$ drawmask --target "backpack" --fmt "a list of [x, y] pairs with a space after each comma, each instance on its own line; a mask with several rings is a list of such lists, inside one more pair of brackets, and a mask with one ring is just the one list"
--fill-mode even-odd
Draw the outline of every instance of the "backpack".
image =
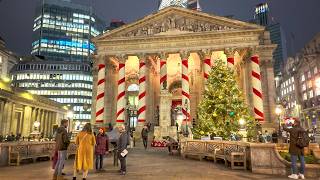
[[305, 131], [301, 131], [303, 132], [298, 132], [298, 138], [296, 144], [297, 147], [301, 148], [308, 147], [310, 142], [310, 139], [307, 132]]

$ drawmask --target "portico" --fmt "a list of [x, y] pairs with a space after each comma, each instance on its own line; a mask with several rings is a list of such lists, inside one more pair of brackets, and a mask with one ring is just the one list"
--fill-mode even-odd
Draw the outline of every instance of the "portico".
[[[177, 7], [169, 7], [130, 24], [106, 33], [94, 39], [97, 49], [94, 63], [93, 116], [92, 122], [98, 125], [110, 123], [122, 124], [127, 121], [126, 108], [130, 105], [135, 106], [137, 111], [137, 126], [143, 126], [147, 121], [157, 126], [162, 124], [162, 120], [167, 119], [166, 123], [170, 126], [176, 125], [172, 122], [174, 108], [179, 107], [184, 116], [184, 122], [191, 124], [197, 122], [197, 106], [201, 99], [201, 95], [205, 87], [205, 82], [216, 59], [222, 59], [227, 66], [234, 69], [239, 86], [242, 90], [253, 115], [266, 127], [272, 128], [275, 118], [273, 110], [275, 106], [274, 97], [274, 84], [272, 64], [272, 53], [275, 47], [271, 42], [269, 33], [263, 27], [235, 20]], [[136, 84], [136, 100], [132, 105], [129, 88]], [[160, 100], [164, 97], [169, 98], [170, 102]], [[168, 118], [168, 111], [172, 112]]]

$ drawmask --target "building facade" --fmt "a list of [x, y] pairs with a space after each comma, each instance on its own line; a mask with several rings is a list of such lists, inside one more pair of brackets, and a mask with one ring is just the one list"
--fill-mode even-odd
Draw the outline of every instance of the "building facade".
[[31, 93], [43, 96], [67, 106], [75, 112], [74, 116], [73, 118], [75, 123], [78, 120], [84, 124], [89, 119], [91, 119], [91, 115], [90, 111], [92, 98], [92, 70], [90, 63], [59, 61], [47, 61], [40, 59], [37, 57], [24, 57], [19, 64], [15, 65], [11, 72], [13, 82], [14, 86], [26, 90]]
[[97, 54], [94, 61], [94, 77], [92, 122], [98, 125], [113, 123], [120, 124], [129, 122], [132, 114], [127, 113], [127, 109], [136, 111], [136, 119], [137, 127], [141, 127], [144, 123], [149, 122], [157, 126], [158, 131], [167, 132], [175, 128], [172, 113], [177, 108], [183, 115], [185, 123], [197, 122], [197, 107], [202, 98], [206, 80], [213, 64], [216, 59], [222, 59], [226, 65], [235, 70], [239, 86], [244, 94], [247, 103], [251, 110], [253, 116], [262, 123], [264, 128], [275, 128], [275, 94], [272, 53], [276, 46], [271, 43], [269, 33], [261, 26], [223, 17], [211, 15], [201, 12], [179, 7], [169, 7], [137, 21], [104, 34], [94, 39], [97, 47]]
[[86, 108], [91, 106], [91, 93], [90, 89], [92, 85], [92, 55], [96, 49], [90, 39], [100, 34], [104, 30], [105, 25], [93, 12], [91, 7], [77, 4], [64, 0], [42, 0], [36, 10], [33, 29], [33, 34], [34, 40], [32, 44], [32, 49], [31, 54], [44, 60], [40, 62], [37, 58], [31, 57], [31, 61], [27, 60], [16, 66], [13, 72], [13, 82], [16, 87], [20, 87], [38, 95], [43, 95], [51, 99], [69, 106], [74, 112], [74, 121], [89, 122], [91, 118], [90, 108]]
[[278, 99], [286, 109], [286, 115], [295, 117], [299, 118], [303, 121], [303, 125], [307, 128], [315, 128], [319, 127], [320, 123], [320, 71], [319, 67], [320, 57], [320, 34], [317, 34], [297, 55], [295, 58], [288, 58], [285, 68], [280, 79], [279, 86], [279, 95]]
[[0, 78], [3, 78], [9, 80], [10, 76], [9, 73], [12, 68], [18, 61], [16, 56], [6, 48], [5, 43], [5, 42], [0, 36]]
[[254, 22], [260, 25], [265, 26], [270, 33], [270, 38], [272, 43], [277, 45], [277, 47], [273, 54], [274, 60], [274, 69], [275, 75], [279, 75], [284, 67], [285, 61], [287, 58], [287, 50], [285, 38], [286, 37], [284, 32], [282, 28], [281, 27], [280, 23], [275, 22], [271, 16], [269, 7], [267, 3], [260, 3], [262, 4], [258, 4], [255, 8], [254, 18]]
[[67, 111], [62, 105], [44, 97], [34, 95], [26, 91], [21, 90], [18, 88], [12, 88], [9, 83], [0, 80], [0, 135], [4, 136], [12, 133], [14, 135], [21, 134], [21, 137], [29, 137], [31, 133], [36, 132], [43, 133], [44, 137], [52, 137], [54, 132], [54, 127], [60, 125], [60, 121], [64, 118], [66, 118]]
[[162, 10], [163, 9], [170, 6], [176, 6], [190, 9], [197, 10], [201, 10], [201, 9], [200, 5], [199, 0], [159, 0], [159, 5], [158, 10]]

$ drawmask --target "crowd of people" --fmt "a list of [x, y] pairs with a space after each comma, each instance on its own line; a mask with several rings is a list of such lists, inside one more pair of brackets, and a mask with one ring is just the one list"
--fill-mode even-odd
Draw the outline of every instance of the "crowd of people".
[[[79, 173], [82, 172], [82, 179], [84, 180], [87, 178], [89, 170], [93, 170], [95, 165], [96, 172], [103, 171], [103, 162], [104, 158], [109, 152], [109, 143], [111, 143], [108, 136], [103, 128], [100, 128], [98, 134], [93, 133], [92, 127], [90, 123], [87, 123], [83, 128], [77, 135], [75, 142], [77, 146], [77, 149], [73, 166], [73, 180], [76, 180]], [[55, 149], [53, 160], [53, 166], [52, 166], [54, 170], [53, 177], [54, 180], [65, 180], [63, 171], [67, 154], [67, 150], [70, 143], [70, 139], [68, 135], [67, 129], [68, 125], [68, 120], [62, 120], [59, 128], [57, 129], [55, 137], [56, 144]], [[126, 174], [126, 159], [128, 152], [127, 147], [129, 144], [129, 138], [130, 136], [124, 125], [122, 125], [117, 127], [120, 134], [115, 143], [115, 150], [117, 155], [117, 159], [119, 159], [121, 168], [120, 168], [119, 172], [122, 176]]]

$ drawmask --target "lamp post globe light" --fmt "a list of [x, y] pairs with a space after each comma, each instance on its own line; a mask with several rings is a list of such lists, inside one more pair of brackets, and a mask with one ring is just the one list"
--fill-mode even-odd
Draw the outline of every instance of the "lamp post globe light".
[[74, 114], [73, 111], [69, 110], [70, 111], [67, 111], [68, 127], [69, 132], [73, 131], [72, 130], [72, 127], [70, 126], [74, 123], [71, 122]]

